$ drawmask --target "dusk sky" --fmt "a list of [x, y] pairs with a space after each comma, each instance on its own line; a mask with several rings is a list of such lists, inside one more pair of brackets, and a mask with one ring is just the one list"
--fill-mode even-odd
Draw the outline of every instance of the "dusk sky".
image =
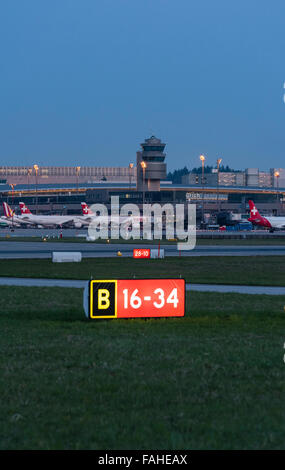
[[285, 104], [283, 99], [285, 75], [285, 0], [242, 0], [236, 1], [220, 0], [50, 0], [8, 0], [0, 5], [0, 165], [38, 165], [125, 166], [134, 161], [141, 141], [153, 134], [167, 143], [167, 169], [198, 166], [201, 152], [206, 155], [206, 164], [215, 165], [217, 157], [223, 157], [223, 164], [238, 169], [257, 167], [264, 169], [285, 166]]

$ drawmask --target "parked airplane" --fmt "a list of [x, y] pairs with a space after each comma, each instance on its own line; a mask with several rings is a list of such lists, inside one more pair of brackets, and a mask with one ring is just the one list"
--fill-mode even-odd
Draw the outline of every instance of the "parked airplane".
[[[96, 215], [88, 206], [85, 202], [81, 202], [82, 214], [84, 215], [78, 217], [79, 220], [82, 221], [83, 225], [85, 225], [89, 226], [90, 223], [96, 219], [97, 224], [108, 225], [108, 227], [110, 222], [117, 224], [116, 223], [118, 222], [117, 217], [101, 216]], [[120, 218], [119, 221], [120, 224], [124, 222], [125, 218], [124, 219]]]
[[[103, 224], [108, 224], [111, 222], [115, 225], [118, 221], [118, 220], [116, 216], [98, 216], [95, 214], [93, 212], [84, 201], [81, 204], [83, 216], [82, 220], [85, 225], [89, 225], [92, 221], [95, 218]], [[148, 218], [139, 216], [132, 216], [128, 217], [126, 216], [124, 217], [120, 217], [119, 219], [119, 224], [122, 226], [126, 226], [126, 227], [130, 226], [131, 223], [135, 224], [136, 223], [141, 223]]]
[[26, 224], [47, 227], [61, 227], [65, 225], [73, 225], [76, 220], [76, 217], [72, 216], [45, 215], [35, 215], [31, 213], [31, 212], [23, 202], [19, 202], [19, 206], [20, 204], [21, 216], [17, 218], [19, 218], [21, 222]]
[[254, 203], [252, 200], [249, 200], [250, 214], [250, 218], [247, 220], [256, 225], [264, 227], [269, 229], [270, 232], [274, 232], [274, 230], [279, 229], [285, 229], [285, 217], [281, 217], [273, 216], [267, 217], [261, 216]]

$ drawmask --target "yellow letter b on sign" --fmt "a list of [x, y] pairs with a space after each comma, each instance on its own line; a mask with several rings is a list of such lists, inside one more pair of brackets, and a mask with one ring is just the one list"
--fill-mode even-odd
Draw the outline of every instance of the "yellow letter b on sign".
[[110, 308], [110, 301], [109, 299], [110, 295], [110, 291], [107, 289], [98, 289], [98, 310], [104, 309], [103, 310]]
[[92, 280], [90, 283], [90, 318], [116, 318], [117, 314], [117, 280], [99, 280], [101, 281]]

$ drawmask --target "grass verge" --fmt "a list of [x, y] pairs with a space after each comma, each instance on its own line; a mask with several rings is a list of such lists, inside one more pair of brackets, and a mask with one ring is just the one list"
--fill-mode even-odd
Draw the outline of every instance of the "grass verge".
[[179, 319], [125, 320], [89, 321], [83, 317], [81, 289], [18, 288], [0, 287], [1, 372], [0, 391], [0, 449], [7, 449], [210, 449], [284, 449], [285, 417], [284, 395], [285, 391], [284, 338], [284, 311], [285, 297], [206, 293], [192, 293], [187, 300], [187, 316]]
[[187, 282], [196, 283], [253, 285], [276, 286], [285, 286], [285, 256], [233, 256], [185, 257], [169, 257], [159, 260], [148, 260], [119, 257], [109, 258], [83, 258], [80, 263], [52, 263], [51, 259], [32, 259], [28, 260], [16, 259], [0, 259], [0, 276], [42, 278], [71, 279], [92, 279], [121, 278], [155, 278], [180, 277], [185, 278]]

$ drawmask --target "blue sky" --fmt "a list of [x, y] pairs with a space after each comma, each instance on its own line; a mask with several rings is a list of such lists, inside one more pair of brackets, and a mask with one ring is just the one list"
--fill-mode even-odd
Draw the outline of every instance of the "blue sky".
[[224, 0], [93, 0], [10, 0], [0, 5], [0, 165], [72, 165], [123, 166], [134, 160], [140, 143], [153, 133], [166, 142], [168, 169], [197, 166], [201, 152], [207, 156], [206, 164], [215, 164], [217, 157], [222, 157], [224, 164], [235, 168], [258, 167], [265, 169], [272, 167], [285, 167], [285, 104], [283, 100], [285, 73], [285, 37], [284, 33], [285, 1], [245, 0], [234, 1]]

